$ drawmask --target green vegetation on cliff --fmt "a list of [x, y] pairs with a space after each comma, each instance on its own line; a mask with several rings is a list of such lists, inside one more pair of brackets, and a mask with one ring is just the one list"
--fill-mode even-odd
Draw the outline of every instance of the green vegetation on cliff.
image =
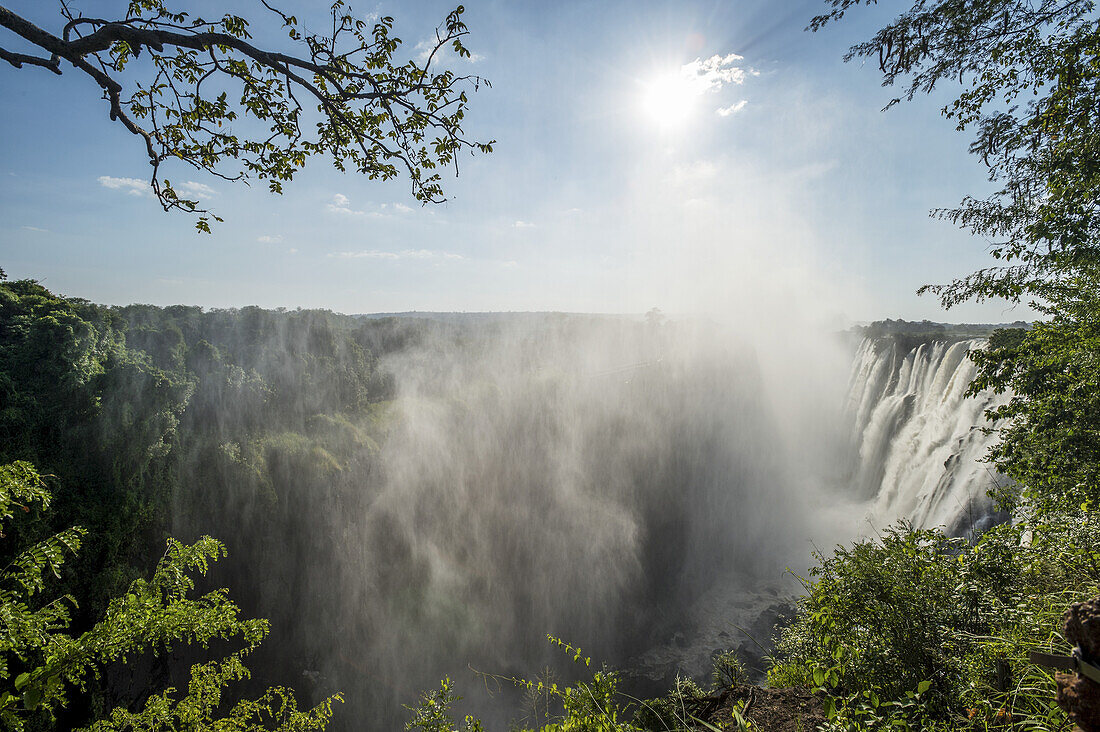
[[[321, 555], [312, 567], [286, 566], [280, 576], [263, 557], [287, 547], [286, 517], [328, 510], [327, 496], [339, 488], [333, 478], [349, 460], [372, 449], [392, 385], [375, 367], [378, 356], [415, 340], [430, 324], [358, 319], [320, 311], [267, 311], [256, 308], [206, 312], [199, 308], [105, 307], [55, 295], [33, 281], [0, 282], [0, 465], [26, 461], [43, 473], [53, 495], [49, 511], [35, 511], [4, 527], [0, 564], [10, 563], [23, 551], [80, 526], [84, 532], [80, 552], [55, 566], [58, 577], [43, 597], [72, 597], [67, 613], [73, 633], [88, 633], [118, 598], [155, 570], [170, 534], [185, 534], [191, 542], [208, 533], [224, 537], [235, 561], [217, 572], [244, 605], [282, 608], [272, 622], [285, 624], [300, 608], [263, 599], [269, 594], [327, 572]], [[136, 689], [118, 673], [88, 674], [81, 679], [87, 694], [74, 696], [60, 712], [63, 727], [86, 725], [122, 702], [133, 704], [156, 686], [184, 683], [190, 656], [175, 654], [176, 661], [143, 661], [140, 667], [150, 686]], [[303, 649], [269, 644], [254, 653], [263, 673], [242, 688], [260, 694], [271, 683], [299, 684], [297, 675], [279, 679], [273, 670], [305, 663], [278, 663]], [[253, 522], [262, 542], [242, 543], [241, 517]], [[309, 689], [316, 704], [336, 690]], [[242, 508], [226, 511], [228, 501]]]
[[[56, 577], [71, 555], [78, 553], [87, 532], [81, 527], [72, 527], [37, 542], [14, 547], [14, 558], [0, 573], [0, 723], [13, 732], [73, 725], [63, 714], [88, 687], [89, 681], [160, 657], [185, 645], [209, 651], [211, 644], [225, 643], [234, 650], [222, 654], [208, 653], [190, 667], [186, 689], [156, 689], [149, 680], [141, 685], [139, 697], [128, 704], [97, 709], [88, 732], [152, 732], [167, 729], [214, 729], [247, 732], [306, 732], [323, 729], [339, 696], [330, 697], [308, 712], [299, 710], [293, 691], [272, 686], [257, 699], [223, 703], [224, 687], [250, 677], [244, 659], [256, 649], [268, 633], [267, 621], [245, 619], [223, 589], [195, 597], [196, 575], [206, 575], [210, 564], [226, 555], [224, 546], [207, 536], [188, 546], [170, 539], [151, 579], [132, 581], [125, 594], [111, 600], [102, 618], [82, 633], [70, 633], [73, 596], [50, 597], [48, 573]], [[25, 461], [0, 466], [0, 528], [10, 530], [15, 510], [38, 515], [49, 509], [52, 497], [41, 476]]]

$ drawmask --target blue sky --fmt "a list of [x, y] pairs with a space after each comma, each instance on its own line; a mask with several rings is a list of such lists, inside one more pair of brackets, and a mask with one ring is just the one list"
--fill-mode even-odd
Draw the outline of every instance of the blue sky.
[[[336, 172], [319, 157], [280, 196], [183, 171], [166, 171], [173, 181], [190, 181], [226, 221], [209, 236], [197, 235], [188, 216], [163, 213], [140, 184], [149, 169], [137, 140], [108, 119], [96, 88], [70, 68], [59, 78], [39, 69], [0, 67], [0, 263], [11, 277], [33, 277], [59, 292], [106, 303], [198, 304], [206, 306], [324, 307], [345, 312], [425, 310], [539, 310], [698, 313], [757, 319], [784, 309], [829, 326], [884, 317], [993, 322], [1028, 317], [1028, 311], [998, 303], [962, 306], [945, 314], [933, 299], [913, 294], [921, 283], [945, 281], [989, 263], [984, 242], [928, 217], [928, 210], [988, 189], [982, 169], [965, 151], [969, 138], [938, 115], [946, 96], [923, 98], [881, 114], [891, 92], [880, 87], [876, 69], [840, 60], [845, 49], [888, 19], [881, 7], [862, 11], [819, 34], [802, 31], [823, 1], [534, 2], [471, 0], [465, 3], [474, 62], [454, 62], [491, 80], [492, 88], [474, 94], [467, 129], [474, 138], [498, 140], [494, 154], [462, 159], [461, 176], [444, 180], [450, 202], [425, 208], [412, 199], [405, 182], [381, 183]], [[447, 2], [354, 4], [357, 14], [392, 14], [410, 55], [452, 7]], [[60, 24], [53, 0], [10, 0], [5, 5], [55, 32]], [[180, 0], [177, 6], [213, 14], [220, 8], [258, 17], [260, 2], [212, 3]], [[326, 2], [299, 0], [281, 5], [321, 28]], [[101, 17], [124, 10], [125, 2], [84, 0], [82, 10]], [[675, 121], [663, 120], [666, 98], [687, 102]], [[261, 24], [254, 29], [258, 44], [273, 30]], [[666, 80], [691, 78], [688, 91]]]

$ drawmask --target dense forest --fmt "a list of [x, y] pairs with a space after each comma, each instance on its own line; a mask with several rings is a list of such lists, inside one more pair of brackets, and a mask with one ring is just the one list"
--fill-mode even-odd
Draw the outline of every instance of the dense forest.
[[[252, 567], [267, 567], [236, 594], [247, 610], [266, 591], [280, 594], [287, 618], [302, 611], [292, 601], [329, 582], [323, 553], [286, 544], [307, 535], [286, 533], [287, 516], [329, 511], [341, 464], [371, 450], [392, 385], [375, 368], [378, 355], [404, 347], [432, 324], [351, 318], [318, 311], [274, 312], [257, 309], [203, 312], [201, 308], [105, 307], [54, 295], [33, 281], [0, 282], [3, 462], [29, 461], [43, 474], [54, 499], [49, 511], [6, 528], [5, 557], [10, 562], [15, 551], [76, 524], [88, 532], [78, 556], [67, 561], [56, 591], [75, 597], [74, 628], [88, 628], [136, 578], [150, 574], [170, 532], [189, 540], [208, 533], [226, 540], [241, 577]], [[129, 691], [114, 675], [98, 678], [90, 703], [115, 706]], [[279, 577], [264, 555], [292, 551], [310, 562]], [[77, 705], [65, 710], [62, 720], [80, 720], [90, 711]], [[270, 544], [241, 543], [238, 536], [267, 536]], [[153, 667], [149, 672], [165, 681], [170, 669]], [[203, 516], [203, 526], [193, 530], [192, 515]], [[241, 520], [265, 524], [264, 528], [241, 526]]]

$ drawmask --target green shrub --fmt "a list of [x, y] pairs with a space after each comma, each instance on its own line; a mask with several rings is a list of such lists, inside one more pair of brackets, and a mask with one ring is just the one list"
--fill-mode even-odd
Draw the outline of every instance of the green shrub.
[[[539, 732], [635, 732], [638, 728], [626, 721], [628, 709], [620, 705], [624, 698], [618, 690], [619, 677], [616, 672], [604, 668], [593, 673], [591, 680], [578, 682], [568, 686], [561, 686], [549, 679], [537, 680], [482, 674], [488, 681], [509, 683], [523, 689], [531, 696], [538, 697], [544, 704], [546, 723], [538, 728]], [[460, 728], [451, 719], [450, 706], [461, 698], [452, 693], [450, 679], [444, 679], [439, 690], [422, 694], [418, 706], [409, 708], [415, 715], [406, 725], [407, 732], [481, 732], [481, 721], [468, 716]], [[585, 657], [580, 649], [552, 636], [547, 636], [549, 641], [571, 655], [574, 661], [587, 667], [591, 665], [591, 658]]]
[[675, 684], [665, 697], [647, 700], [640, 705], [632, 721], [640, 730], [688, 730], [695, 702], [706, 697], [706, 692], [689, 677], [677, 676]]
[[413, 712], [413, 717], [405, 725], [406, 732], [451, 732], [457, 730], [464, 732], [482, 732], [481, 722], [468, 715], [460, 728], [451, 717], [451, 706], [462, 699], [452, 692], [453, 683], [448, 677], [440, 681], [440, 689], [422, 693], [417, 707], [405, 707]]
[[[225, 546], [207, 536], [189, 546], [170, 540], [151, 580], [138, 579], [131, 583], [126, 594], [111, 600], [103, 618], [82, 634], [70, 632], [72, 599], [69, 595], [44, 601], [48, 580], [58, 577], [66, 560], [77, 553], [87, 532], [76, 526], [20, 548], [11, 563], [0, 570], [0, 727], [14, 732], [42, 726], [54, 727], [55, 715], [87, 692], [88, 681], [147, 654], [161, 655], [182, 646], [206, 649], [226, 641], [237, 649], [191, 667], [187, 689], [146, 689], [142, 703], [111, 709], [92, 723], [87, 732], [147, 732], [170, 729], [300, 732], [322, 731], [331, 717], [336, 694], [310, 710], [300, 710], [292, 690], [271, 686], [258, 699], [234, 701], [225, 696], [226, 687], [251, 676], [244, 662], [268, 634], [267, 620], [242, 618], [240, 609], [221, 588], [195, 598], [196, 575], [205, 575], [211, 563], [225, 556]], [[0, 465], [0, 529], [8, 529], [16, 514], [49, 510], [52, 497], [39, 473], [27, 462]]]
[[717, 690], [748, 682], [749, 678], [747, 670], [734, 651], [729, 650], [716, 654], [712, 660], [712, 671], [711, 675], [712, 687]]
[[781, 632], [768, 681], [777, 687], [809, 682], [827, 695], [834, 729], [872, 728], [880, 724], [923, 728], [946, 723], [952, 728], [992, 729], [1011, 723], [1027, 729], [1060, 729], [1066, 719], [1053, 703], [1055, 690], [1051, 673], [1027, 663], [1029, 650], [1069, 651], [1060, 635], [1061, 614], [1070, 603], [1100, 594], [1100, 516], [1081, 511], [1033, 517], [990, 530], [974, 546], [934, 530], [920, 530], [901, 524], [872, 539], [837, 548], [832, 555], [817, 555], [820, 565], [813, 570], [795, 620]]

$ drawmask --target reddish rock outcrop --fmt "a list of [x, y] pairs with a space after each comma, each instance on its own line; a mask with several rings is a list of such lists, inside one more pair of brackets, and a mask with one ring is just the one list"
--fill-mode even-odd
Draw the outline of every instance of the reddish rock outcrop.
[[[1100, 732], [1100, 684], [1076, 673], [1058, 673], [1056, 677], [1058, 686], [1057, 703], [1069, 713], [1081, 732]], [[1083, 658], [1095, 664], [1100, 664], [1100, 597], [1089, 601], [1073, 604], [1064, 614], [1065, 636], [1068, 641], [1081, 649]]]

